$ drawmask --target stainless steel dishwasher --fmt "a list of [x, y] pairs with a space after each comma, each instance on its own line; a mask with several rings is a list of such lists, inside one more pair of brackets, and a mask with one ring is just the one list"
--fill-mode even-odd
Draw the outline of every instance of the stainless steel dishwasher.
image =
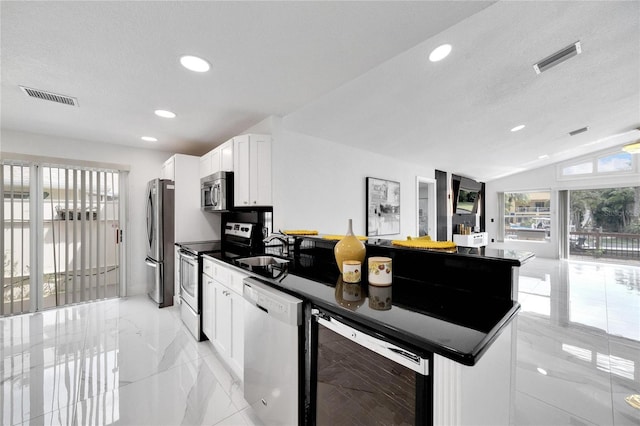
[[261, 421], [269, 425], [294, 425], [302, 423], [303, 415], [303, 391], [304, 381], [301, 373], [304, 360], [301, 343], [303, 334], [302, 321], [302, 301], [292, 296], [274, 289], [252, 278], [245, 278], [244, 283], [244, 298], [248, 302], [245, 306], [244, 320], [244, 397]]

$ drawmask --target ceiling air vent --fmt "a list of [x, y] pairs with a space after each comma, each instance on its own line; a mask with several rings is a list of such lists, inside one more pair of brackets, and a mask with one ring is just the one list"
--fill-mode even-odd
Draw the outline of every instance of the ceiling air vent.
[[563, 62], [576, 55], [581, 53], [581, 45], [579, 41], [572, 44], [549, 56], [544, 59], [533, 65], [536, 74], [539, 74]]
[[569, 133], [570, 136], [574, 136], [587, 131], [589, 130], [589, 126], [581, 128], [570, 132]]
[[37, 89], [30, 88], [22, 86], [19, 86], [23, 92], [27, 94], [28, 96], [43, 100], [46, 100], [67, 105], [74, 106], [78, 106], [77, 99], [69, 96], [58, 94]]

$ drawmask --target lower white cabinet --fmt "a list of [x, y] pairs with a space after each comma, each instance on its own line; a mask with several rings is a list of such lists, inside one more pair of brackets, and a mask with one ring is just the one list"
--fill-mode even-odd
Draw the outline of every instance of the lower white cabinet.
[[242, 295], [242, 282], [247, 275], [237, 271], [221, 262], [205, 259], [205, 264], [203, 268], [206, 272], [207, 261], [211, 264], [214, 277], [203, 273], [203, 298], [202, 321], [203, 331], [218, 352], [236, 374], [242, 379], [243, 375], [244, 340], [244, 299]]
[[215, 295], [214, 284], [214, 279], [206, 274], [202, 274], [202, 319], [202, 332], [212, 341], [216, 338], [215, 334], [214, 317]]
[[181, 288], [180, 285], [180, 259], [179, 252], [180, 248], [178, 246], [174, 246], [174, 306], [179, 306], [181, 302], [180, 297]]
[[231, 291], [224, 285], [214, 280], [213, 287], [215, 294], [214, 299], [214, 314], [215, 338], [212, 342], [218, 351], [224, 355], [230, 356], [232, 345], [231, 316], [232, 308]]

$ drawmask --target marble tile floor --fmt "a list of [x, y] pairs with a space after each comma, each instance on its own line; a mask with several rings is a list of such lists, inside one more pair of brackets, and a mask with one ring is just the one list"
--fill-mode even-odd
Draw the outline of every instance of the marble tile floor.
[[128, 298], [114, 299], [0, 319], [2, 386], [0, 390], [0, 425], [110, 425], [249, 425], [255, 423], [243, 398], [239, 380], [227, 371], [208, 341], [196, 342], [183, 325], [176, 307], [158, 309], [145, 295]]
[[520, 268], [519, 298], [522, 308], [517, 318], [515, 346], [516, 357], [514, 402], [512, 406], [512, 424], [519, 425], [640, 425], [640, 410], [634, 408], [625, 401], [626, 396], [640, 393], [640, 262], [636, 266], [587, 262], [535, 259]]
[[[196, 342], [182, 325], [176, 307], [157, 309], [145, 295], [79, 305], [0, 319], [1, 360], [0, 425], [109, 425], [249, 425], [258, 423], [243, 397], [239, 380], [228, 371], [208, 342]], [[519, 299], [523, 307], [516, 321], [514, 354], [511, 425], [640, 425], [640, 412], [625, 402], [626, 395], [640, 394], [640, 266], [601, 264], [535, 259], [521, 268]]]

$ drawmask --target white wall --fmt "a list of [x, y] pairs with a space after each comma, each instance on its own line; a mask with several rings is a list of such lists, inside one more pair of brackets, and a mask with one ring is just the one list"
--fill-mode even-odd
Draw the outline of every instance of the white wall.
[[[409, 235], [415, 235], [417, 203], [416, 176], [434, 177], [434, 168], [429, 165], [419, 166], [395, 160], [325, 140], [301, 134], [288, 130], [282, 120], [272, 117], [269, 121], [274, 142], [272, 151], [273, 175], [274, 229], [314, 229], [326, 234], [344, 234], [347, 230], [348, 219], [353, 219], [353, 231], [359, 235], [366, 235], [366, 177], [374, 177], [400, 182], [401, 217], [399, 234], [380, 236], [387, 239], [404, 238]], [[251, 129], [267, 133], [269, 129], [262, 125]]]
[[128, 240], [128, 252], [129, 277], [127, 284], [127, 295], [146, 293], [146, 274], [144, 260], [146, 254], [145, 237], [145, 199], [147, 181], [159, 177], [161, 166], [172, 154], [160, 151], [132, 148], [120, 145], [95, 143], [52, 136], [18, 132], [2, 129], [0, 136], [2, 152], [10, 152], [30, 155], [72, 159], [76, 160], [113, 163], [130, 166], [129, 177], [128, 220], [127, 227], [129, 231]]

